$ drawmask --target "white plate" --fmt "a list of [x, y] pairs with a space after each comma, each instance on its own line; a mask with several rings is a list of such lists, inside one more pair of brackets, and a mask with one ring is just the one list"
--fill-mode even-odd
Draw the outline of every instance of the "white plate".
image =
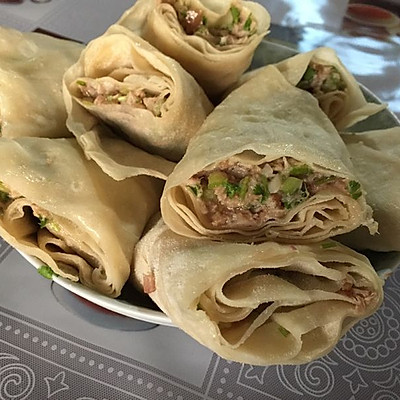
[[[53, 274], [53, 281], [64, 288], [73, 293], [99, 306], [116, 313], [143, 321], [160, 325], [170, 326], [174, 326], [168, 317], [140, 293], [133, 288], [129, 288], [130, 290], [122, 293], [121, 298], [116, 299], [110, 298], [80, 284]], [[37, 269], [43, 265], [43, 262], [18, 250], [17, 250], [25, 259]], [[145, 306], [143, 303], [149, 303]]]
[[[174, 326], [170, 319], [163, 313], [145, 296], [136, 291], [133, 287], [125, 287], [120, 298], [113, 299], [98, 293], [84, 286], [79, 283], [75, 283], [61, 277], [53, 276], [54, 282], [75, 294], [101, 307], [119, 314], [139, 320], [151, 323], [168, 326]], [[251, 67], [253, 69], [267, 64], [278, 62], [297, 53], [294, 49], [270, 42], [264, 41], [260, 45], [255, 54]], [[400, 252], [380, 253], [370, 251], [367, 255], [380, 276], [385, 279], [389, 276], [400, 263]], [[399, 126], [400, 122], [397, 118], [390, 110], [386, 109], [362, 122], [353, 127], [353, 131], [359, 131], [381, 129]], [[364, 87], [360, 86], [364, 94], [368, 101], [382, 103], [376, 96]], [[44, 264], [35, 258], [20, 252], [24, 258], [36, 268]]]

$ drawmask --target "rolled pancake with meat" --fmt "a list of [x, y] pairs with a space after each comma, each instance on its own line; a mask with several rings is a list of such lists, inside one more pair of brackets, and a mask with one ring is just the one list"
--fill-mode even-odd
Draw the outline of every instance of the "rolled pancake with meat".
[[366, 204], [364, 191], [354, 174], [347, 150], [340, 136], [324, 113], [320, 109], [315, 98], [310, 94], [291, 85], [274, 66], [270, 66], [230, 94], [210, 115], [198, 133], [192, 140], [185, 155], [168, 178], [161, 200], [161, 211], [166, 224], [178, 234], [195, 238], [209, 238], [240, 241], [271, 240], [291, 242], [317, 242], [338, 234], [348, 232], [364, 224], [373, 232], [376, 228], [372, 220], [370, 207]]
[[0, 235], [15, 248], [37, 258], [50, 267], [56, 274], [74, 281], [79, 281], [84, 285], [110, 297], [117, 297], [129, 277], [134, 247], [141, 236], [144, 227], [148, 220], [158, 209], [162, 181], [145, 176], [135, 177], [118, 182], [103, 173], [95, 163], [86, 159], [74, 139], [19, 138], [15, 140], [0, 138]]
[[13, 138], [23, 136], [46, 137], [68, 137], [72, 136], [65, 125], [67, 116], [62, 95], [62, 77], [65, 72], [78, 58], [83, 46], [75, 42], [54, 38], [40, 33], [23, 33], [13, 29], [5, 28], [0, 26], [0, 136]]
[[64, 93], [68, 116], [67, 125], [77, 138], [87, 156], [97, 160], [96, 151], [107, 157], [107, 145], [102, 139], [113, 134], [126, 142], [125, 150], [129, 157], [129, 152], [133, 146], [152, 154], [174, 161], [180, 160], [185, 151], [189, 140], [197, 131], [213, 107], [203, 91], [193, 78], [174, 60], [164, 55], [144, 40], [122, 26], [112, 25], [105, 34], [91, 41], [82, 53], [77, 63], [68, 70], [64, 77]]
[[309, 245], [290, 245], [267, 242], [259, 244], [247, 244], [195, 240], [176, 235], [160, 220], [140, 241], [135, 250], [135, 278], [164, 313], [168, 315], [174, 324], [223, 358], [253, 365], [296, 364], [309, 362], [328, 353], [351, 326], [376, 311], [382, 301], [382, 282], [371, 266], [367, 258], [344, 246], [332, 241]]
[[138, 0], [135, 5], [122, 16], [118, 23], [136, 32], [164, 53], [175, 59], [196, 78], [211, 99], [215, 99], [237, 80], [249, 66], [256, 48], [268, 31], [270, 23], [270, 16], [267, 10], [261, 5], [251, 1], [231, 0], [206, 1], [202, 0]]
[[277, 64], [277, 67], [288, 80], [292, 84], [313, 94], [318, 100], [320, 106], [334, 124], [338, 130], [343, 130], [350, 127], [356, 123], [363, 120], [387, 107], [385, 104], [376, 104], [367, 101], [364, 96], [357, 81], [354, 77], [341, 61], [333, 48], [323, 47], [308, 52], [299, 54], [289, 58]]
[[378, 234], [371, 236], [364, 226], [337, 239], [354, 248], [362, 250], [368, 249], [378, 251], [400, 251], [400, 131], [400, 126], [388, 129], [364, 132], [357, 134], [347, 134], [342, 136], [350, 153], [358, 178], [367, 192], [367, 200], [373, 210], [374, 219], [378, 222]]

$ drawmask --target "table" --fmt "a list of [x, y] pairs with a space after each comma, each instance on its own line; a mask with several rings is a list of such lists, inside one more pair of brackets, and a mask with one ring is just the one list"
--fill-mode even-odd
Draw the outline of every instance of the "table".
[[[0, 239], [0, 400], [75, 400], [176, 399], [293, 400], [297, 399], [400, 400], [400, 268], [386, 281], [384, 304], [377, 313], [356, 325], [329, 355], [305, 365], [257, 367], [223, 360], [174, 327], [159, 326], [107, 312], [80, 299], [56, 284], [39, 276], [33, 267], [13, 249]], [[375, 37], [368, 32], [356, 32], [343, 19], [348, 1], [301, 1], [270, 1], [261, 1], [268, 7], [272, 16], [270, 39], [305, 51], [320, 45], [333, 46], [358, 80], [387, 102], [396, 114], [400, 116], [400, 45], [398, 36]], [[0, 5], [0, 24], [27, 31], [38, 29], [85, 42], [99, 35], [133, 4], [131, 0], [54, 0], [41, 4], [26, 2]]]

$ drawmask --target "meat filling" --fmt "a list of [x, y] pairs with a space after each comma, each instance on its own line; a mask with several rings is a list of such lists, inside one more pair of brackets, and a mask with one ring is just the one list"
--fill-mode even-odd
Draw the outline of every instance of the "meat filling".
[[219, 47], [231, 45], [239, 45], [247, 42], [248, 38], [256, 32], [256, 23], [252, 15], [248, 10], [237, 5], [231, 7], [228, 15], [224, 17], [222, 22], [217, 26], [211, 25], [208, 21], [202, 10], [197, 10], [193, 9], [182, 1], [176, 0], [164, 0], [163, 2], [172, 5], [176, 12], [179, 21], [184, 31], [187, 35], [195, 35], [203, 38], [215, 47]]
[[203, 170], [191, 178], [186, 185], [187, 191], [197, 207], [213, 228], [220, 229], [236, 228], [253, 230], [263, 227], [268, 221], [282, 219], [292, 209], [322, 191], [332, 191], [350, 196], [354, 199], [358, 199], [362, 194], [360, 184], [356, 181], [330, 175], [325, 175], [313, 170], [310, 166], [301, 163], [291, 158], [284, 157], [262, 165], [247, 165], [237, 162], [228, 160], [221, 162], [212, 170]]
[[337, 91], [346, 91], [346, 84], [340, 74], [336, 67], [329, 65], [325, 65], [313, 62], [310, 63], [300, 81], [296, 86], [300, 88], [306, 90], [312, 94], [317, 98], [327, 93]]
[[111, 104], [115, 104], [126, 105], [134, 108], [145, 109], [153, 113], [154, 116], [161, 117], [162, 113], [162, 107], [170, 94], [166, 92], [161, 93], [141, 88], [134, 90], [127, 88], [122, 85], [114, 84], [110, 82], [86, 78], [82, 78], [75, 81], [76, 85], [82, 96], [82, 101], [87, 101], [96, 105]]

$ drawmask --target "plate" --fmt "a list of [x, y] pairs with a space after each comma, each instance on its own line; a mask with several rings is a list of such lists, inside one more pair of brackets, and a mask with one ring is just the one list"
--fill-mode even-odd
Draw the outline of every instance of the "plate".
[[[98, 293], [82, 285], [63, 278], [58, 276], [53, 276], [53, 281], [69, 291], [103, 308], [116, 313], [142, 321], [165, 326], [174, 326], [170, 319], [146, 296], [137, 291], [133, 286], [126, 285], [123, 290], [121, 296], [117, 299], [113, 299]], [[250, 69], [254, 69], [264, 65], [278, 62], [298, 53], [294, 49], [275, 43], [264, 40], [259, 46], [254, 56]], [[358, 131], [382, 129], [399, 126], [400, 122], [396, 116], [390, 110], [386, 109], [373, 116], [355, 125], [351, 131]], [[381, 277], [385, 279], [389, 276], [400, 263], [400, 252], [380, 253], [376, 252], [365, 253]], [[373, 93], [363, 86], [360, 85], [364, 95], [369, 102], [382, 103]], [[37, 259], [22, 252], [19, 252], [25, 259], [37, 269], [44, 264]]]
[[[101, 294], [79, 283], [68, 280], [59, 276], [53, 275], [53, 281], [67, 290], [107, 310], [135, 319], [155, 324], [167, 326], [174, 326], [168, 317], [158, 309], [156, 305], [146, 296], [137, 291], [134, 287], [125, 286], [119, 299], [114, 299]], [[44, 263], [34, 257], [30, 256], [23, 252], [17, 250], [27, 261], [37, 269]]]

